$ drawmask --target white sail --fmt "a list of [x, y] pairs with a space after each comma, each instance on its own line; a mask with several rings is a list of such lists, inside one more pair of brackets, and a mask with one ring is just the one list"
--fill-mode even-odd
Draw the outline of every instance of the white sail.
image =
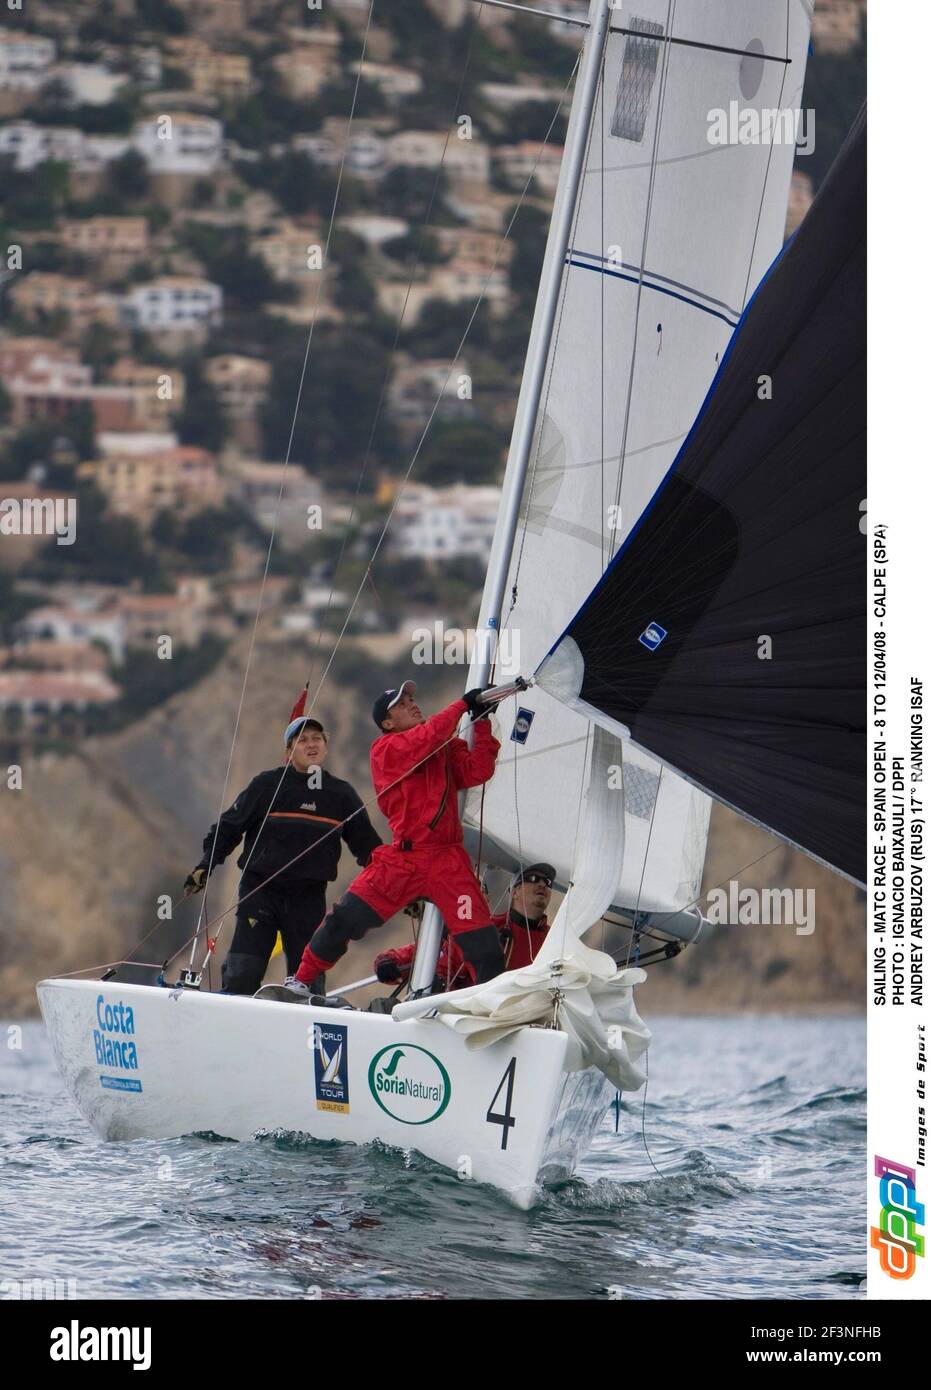
[[[508, 580], [502, 625], [510, 634], [493, 678], [532, 672], [581, 605], [666, 474], [700, 407], [744, 307], [781, 246], [795, 143], [784, 138], [801, 100], [810, 24], [810, 4], [798, 0], [638, 0], [617, 10], [608, 42], [553, 342]], [[508, 719], [496, 776], [484, 791], [470, 794], [465, 818], [517, 861], [550, 861], [566, 883], [577, 859], [577, 837], [591, 756], [591, 725], [537, 688], [517, 701], [534, 715], [526, 743], [513, 742]], [[699, 894], [710, 809], [709, 799], [638, 750], [619, 744], [624, 770], [614, 778], [626, 810], [623, 860], [614, 904], [622, 908], [667, 912], [686, 906]], [[716, 136], [741, 132], [776, 137], [751, 143], [714, 143]], [[514, 435], [527, 408], [529, 392], [522, 390]], [[481, 622], [492, 617], [487, 590]], [[541, 326], [538, 307], [529, 351]]]

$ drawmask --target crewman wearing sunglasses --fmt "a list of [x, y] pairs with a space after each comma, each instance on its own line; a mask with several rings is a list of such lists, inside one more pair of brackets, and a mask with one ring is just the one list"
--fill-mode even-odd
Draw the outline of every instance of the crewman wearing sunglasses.
[[[553, 865], [537, 863], [514, 875], [510, 884], [509, 911], [494, 916], [492, 923], [498, 930], [507, 971], [523, 968], [534, 960], [547, 936], [550, 924], [546, 915], [555, 876]], [[445, 936], [438, 960], [433, 992], [464, 988], [475, 983], [474, 970], [464, 959], [455, 941]], [[374, 968], [380, 982], [394, 984], [406, 981], [410, 975], [416, 948], [412, 945], [384, 952], [375, 958]]]

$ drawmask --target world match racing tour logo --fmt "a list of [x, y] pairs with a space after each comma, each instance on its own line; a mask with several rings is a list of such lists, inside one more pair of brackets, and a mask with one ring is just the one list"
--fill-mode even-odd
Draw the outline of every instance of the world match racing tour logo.
[[925, 1257], [925, 1238], [917, 1233], [917, 1228], [925, 1223], [925, 1206], [916, 1200], [916, 1171], [876, 1155], [874, 1159], [874, 1175], [880, 1179], [879, 1192], [881, 1207], [879, 1226], [871, 1228], [870, 1245], [879, 1252], [880, 1268], [893, 1279], [910, 1279], [915, 1272], [917, 1257]]
[[[135, 1072], [140, 1068], [136, 1042], [133, 1009], [120, 1000], [112, 1004], [106, 1004], [104, 994], [99, 994], [96, 1003], [96, 1016], [98, 1027], [92, 1031], [97, 1065], [125, 1072]], [[142, 1082], [135, 1077], [99, 1075], [101, 1086], [107, 1090], [142, 1091]]]
[[318, 1110], [339, 1113], [348, 1113], [350, 1109], [348, 1079], [348, 1030], [346, 1026], [314, 1023], [314, 1052], [316, 1105]]

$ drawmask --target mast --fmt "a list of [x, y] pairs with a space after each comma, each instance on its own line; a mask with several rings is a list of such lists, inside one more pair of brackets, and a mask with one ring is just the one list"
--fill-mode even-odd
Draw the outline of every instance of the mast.
[[[589, 134], [613, 6], [611, 0], [591, 0], [588, 26], [573, 102], [575, 120], [571, 120], [563, 160], [563, 181], [554, 210], [542, 269], [530, 346], [524, 372], [511, 450], [511, 462], [505, 477], [496, 530], [500, 543], [493, 548], [485, 599], [479, 621], [476, 646], [468, 677], [469, 688], [488, 684], [492, 663], [492, 638], [498, 629], [544, 383], [546, 366], [555, 322], [587, 149]], [[432, 986], [442, 937], [443, 920], [435, 905], [426, 904], [410, 984], [412, 997]]]

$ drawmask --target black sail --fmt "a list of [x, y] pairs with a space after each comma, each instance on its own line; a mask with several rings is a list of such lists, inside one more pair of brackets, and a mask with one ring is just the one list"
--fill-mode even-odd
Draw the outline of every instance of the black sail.
[[866, 298], [866, 118], [862, 111], [799, 231], [775, 263], [744, 313], [701, 412], [664, 482], [591, 595], [537, 671], [542, 687], [609, 727], [626, 727], [633, 741], [728, 805], [856, 881], [864, 882], [866, 854], [866, 522]]

